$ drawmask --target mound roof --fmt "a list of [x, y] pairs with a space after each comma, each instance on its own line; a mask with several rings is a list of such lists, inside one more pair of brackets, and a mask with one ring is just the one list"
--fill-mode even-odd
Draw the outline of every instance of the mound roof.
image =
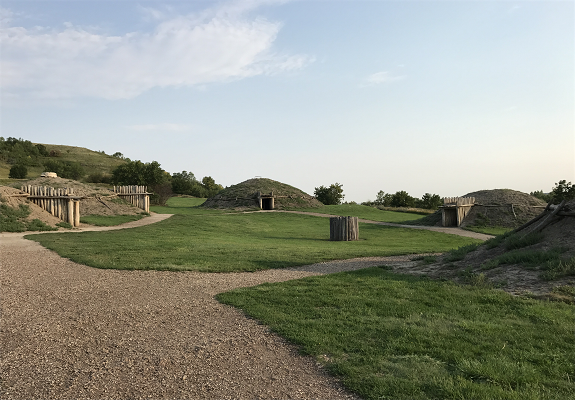
[[210, 208], [259, 208], [258, 192], [264, 195], [273, 195], [276, 209], [291, 208], [298, 208], [319, 207], [323, 205], [312, 196], [295, 187], [280, 182], [265, 178], [253, 178], [226, 188], [207, 200], [202, 206]]
[[466, 194], [464, 197], [474, 197], [476, 206], [473, 207], [462, 223], [461, 227], [472, 226], [497, 226], [513, 228], [518, 227], [540, 214], [543, 209], [546, 205], [544, 201], [528, 194], [510, 189], [495, 189], [493, 190], [482, 190]]

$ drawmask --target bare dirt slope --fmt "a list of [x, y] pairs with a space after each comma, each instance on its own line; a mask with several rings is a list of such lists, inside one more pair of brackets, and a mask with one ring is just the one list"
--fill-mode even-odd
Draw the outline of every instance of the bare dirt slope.
[[[575, 216], [554, 217], [551, 224], [542, 229], [533, 243], [515, 248], [509, 247], [512, 240], [523, 238], [530, 233], [529, 229], [520, 232], [494, 246], [487, 242], [467, 254], [462, 260], [450, 261], [447, 255], [439, 257], [437, 262], [429, 264], [418, 262], [407, 263], [395, 268], [398, 272], [427, 275], [434, 278], [451, 279], [459, 282], [486, 285], [497, 287], [514, 294], [531, 293], [541, 296], [551, 296], [575, 303], [574, 289], [575, 285]], [[529, 261], [496, 264], [495, 262], [510, 254], [529, 254], [538, 255], [552, 251], [557, 251], [563, 267], [558, 267], [554, 278], [549, 273], [552, 264], [544, 260], [534, 264]], [[575, 211], [575, 199], [566, 205], [566, 210]]]

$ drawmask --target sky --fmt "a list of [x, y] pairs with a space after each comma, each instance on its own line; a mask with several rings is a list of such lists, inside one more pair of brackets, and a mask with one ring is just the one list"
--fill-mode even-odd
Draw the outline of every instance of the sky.
[[427, 192], [449, 198], [480, 190], [507, 188], [525, 192], [550, 191], [558, 180], [575, 181], [575, 1], [298, 1], [262, 0], [196, 1], [86, 0], [52, 1], [2, 0], [0, 7], [0, 136], [22, 138], [37, 143], [79, 146], [111, 154], [119, 152], [133, 160], [158, 161], [167, 172], [192, 171], [198, 179], [208, 175], [226, 187], [254, 177], [270, 178], [300, 188], [311, 195], [319, 185], [342, 184], [346, 201], [373, 201], [380, 190], [391, 194], [403, 189], [416, 198]]

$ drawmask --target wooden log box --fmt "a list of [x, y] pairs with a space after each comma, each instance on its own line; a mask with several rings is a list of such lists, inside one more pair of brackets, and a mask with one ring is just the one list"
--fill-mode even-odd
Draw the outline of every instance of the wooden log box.
[[358, 217], [353, 217], [350, 216], [346, 217], [330, 217], [330, 241], [354, 241], [359, 240]]

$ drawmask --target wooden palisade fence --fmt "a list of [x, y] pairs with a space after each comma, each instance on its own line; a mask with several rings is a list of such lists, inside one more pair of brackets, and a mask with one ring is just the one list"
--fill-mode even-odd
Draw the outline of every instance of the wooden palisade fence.
[[28, 194], [28, 199], [48, 212], [73, 226], [79, 226], [80, 222], [80, 214], [79, 207], [81, 196], [74, 196], [72, 188], [62, 188], [56, 189], [51, 187], [41, 186], [34, 186], [29, 185], [20, 187], [22, 191]]
[[359, 240], [358, 217], [350, 217], [352, 216], [345, 217], [342, 216], [338, 217], [330, 217], [330, 241], [354, 241]]
[[114, 192], [120, 197], [129, 202], [133, 205], [149, 213], [149, 208], [150, 202], [149, 197], [150, 193], [147, 192], [147, 186], [114, 186]]

